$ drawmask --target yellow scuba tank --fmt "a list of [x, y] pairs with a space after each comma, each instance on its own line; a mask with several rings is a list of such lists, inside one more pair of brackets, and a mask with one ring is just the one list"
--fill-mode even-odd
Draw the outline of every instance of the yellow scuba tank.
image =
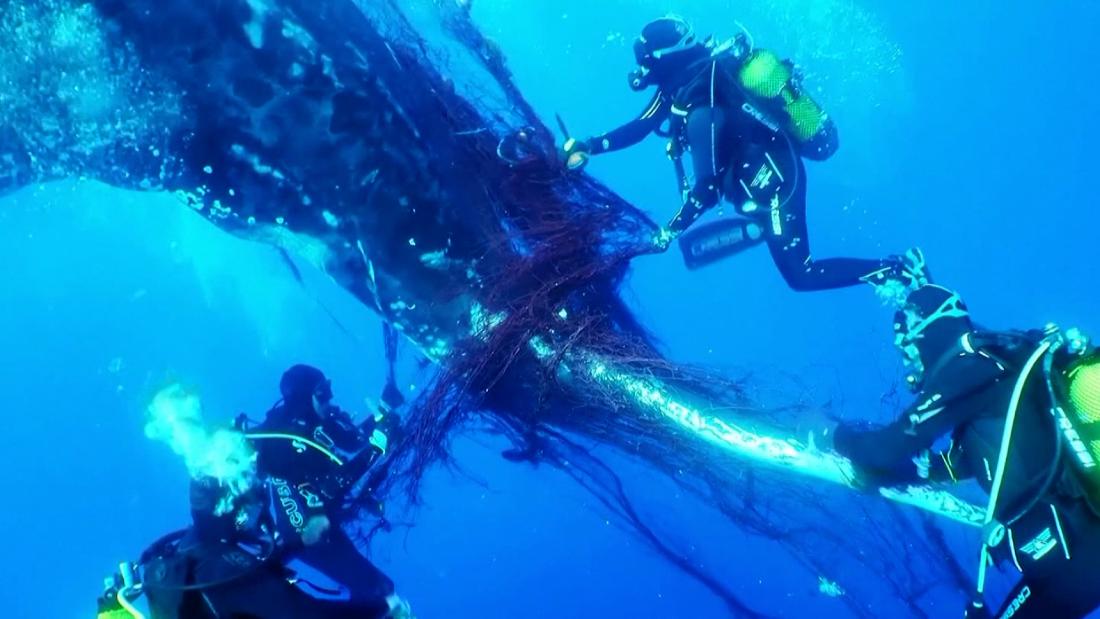
[[1065, 407], [1059, 406], [1055, 412], [1062, 432], [1068, 443], [1071, 461], [1078, 472], [1082, 483], [1092, 499], [1100, 499], [1100, 355], [1094, 354], [1073, 364], [1065, 372]]
[[785, 131], [800, 143], [810, 142], [828, 131], [828, 116], [818, 104], [798, 87], [796, 74], [791, 64], [770, 50], [760, 49], [751, 52], [741, 63], [735, 76], [739, 85], [752, 99], [756, 99], [765, 110], [781, 109], [785, 118], [779, 119]]

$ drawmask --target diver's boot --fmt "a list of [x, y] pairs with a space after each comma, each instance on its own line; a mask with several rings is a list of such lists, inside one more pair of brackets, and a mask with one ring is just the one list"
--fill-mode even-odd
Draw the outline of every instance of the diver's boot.
[[886, 303], [899, 307], [903, 306], [907, 297], [916, 290], [932, 282], [923, 253], [919, 248], [913, 247], [900, 256], [892, 256], [883, 261], [883, 266], [879, 269], [862, 277], [861, 280], [871, 285], [875, 290], [876, 295]]

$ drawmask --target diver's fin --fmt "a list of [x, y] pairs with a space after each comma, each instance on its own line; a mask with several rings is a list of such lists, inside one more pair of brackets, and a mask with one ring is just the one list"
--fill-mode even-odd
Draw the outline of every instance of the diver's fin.
[[727, 218], [694, 227], [679, 238], [679, 244], [686, 267], [690, 270], [695, 270], [740, 253], [763, 242], [763, 228], [754, 221], [742, 218]]

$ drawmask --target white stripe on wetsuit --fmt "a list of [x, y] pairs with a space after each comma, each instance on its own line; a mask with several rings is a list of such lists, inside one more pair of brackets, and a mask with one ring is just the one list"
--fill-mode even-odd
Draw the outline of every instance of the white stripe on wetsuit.
[[1009, 547], [1012, 559], [1015, 566], [1020, 572], [1023, 573], [1023, 569], [1018, 560], [1012, 529], [1008, 528], [1007, 530]]
[[942, 406], [923, 414], [911, 416], [911, 420], [914, 425], [918, 425], [927, 421], [942, 412], [946, 408]]
[[644, 112], [640, 119], [645, 121], [655, 115], [657, 111], [661, 106], [663, 102], [663, 96], [659, 91], [649, 109]]
[[1059, 537], [1062, 544], [1064, 555], [1067, 560], [1071, 559], [1070, 552], [1064, 536], [1060, 518], [1056, 508], [1053, 504], [1050, 504], [1050, 508], [1053, 515]]

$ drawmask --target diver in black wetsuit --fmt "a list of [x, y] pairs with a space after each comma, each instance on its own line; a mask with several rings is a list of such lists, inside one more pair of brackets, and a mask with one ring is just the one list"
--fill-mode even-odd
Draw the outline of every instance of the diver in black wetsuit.
[[[233, 617], [344, 619], [412, 618], [408, 605], [395, 595], [392, 581], [363, 556], [342, 526], [346, 520], [345, 498], [386, 451], [399, 422], [392, 408], [398, 404], [399, 392], [387, 390], [377, 413], [357, 426], [348, 414], [333, 405], [330, 381], [316, 368], [297, 364], [283, 375], [280, 387], [283, 398], [255, 428], [240, 428], [256, 447], [256, 482], [248, 492], [227, 504], [225, 490], [212, 478], [193, 481], [191, 496], [193, 527], [155, 543], [140, 560], [141, 590], [147, 595], [154, 619], [199, 619]], [[101, 617], [128, 616], [104, 614], [117, 611], [118, 587], [101, 600]]]
[[[1100, 591], [1094, 570], [1100, 569], [1100, 526], [1097, 466], [1100, 456], [1100, 398], [1100, 356], [1076, 330], [986, 333], [976, 331], [959, 295], [938, 286], [926, 286], [911, 294], [907, 307], [895, 319], [897, 342], [911, 371], [909, 382], [918, 391], [916, 401], [892, 424], [874, 429], [843, 423], [833, 436], [836, 450], [851, 459], [861, 483], [872, 487], [973, 479], [990, 494], [976, 597], [967, 617], [990, 617], [982, 598], [985, 566], [994, 563], [1020, 572], [1020, 579], [995, 618], [1082, 618], [1100, 605]], [[946, 435], [952, 440], [947, 448], [933, 453], [933, 444]]]
[[[791, 63], [766, 50], [754, 49], [745, 35], [721, 46], [697, 40], [690, 25], [678, 18], [668, 17], [648, 23], [633, 47], [639, 68], [629, 77], [634, 91], [656, 86], [656, 91], [640, 117], [613, 131], [584, 140], [568, 139], [563, 147], [567, 165], [575, 169], [585, 166], [589, 156], [622, 149], [638, 143], [651, 133], [661, 133], [663, 124], [668, 121], [669, 154], [675, 162], [683, 196], [683, 206], [654, 242], [660, 251], [723, 198], [743, 217], [699, 230], [700, 238], [680, 239], [689, 265], [702, 264], [732, 254], [763, 239], [788, 286], [799, 291], [823, 290], [894, 279], [913, 289], [923, 283], [923, 259], [917, 251], [884, 260], [837, 258], [816, 260], [811, 257], [806, 220], [806, 172], [802, 159], [826, 160], [839, 148], [835, 124], [800, 87], [798, 72]], [[683, 152], [690, 152], [695, 184], [690, 183], [679, 159]]]

